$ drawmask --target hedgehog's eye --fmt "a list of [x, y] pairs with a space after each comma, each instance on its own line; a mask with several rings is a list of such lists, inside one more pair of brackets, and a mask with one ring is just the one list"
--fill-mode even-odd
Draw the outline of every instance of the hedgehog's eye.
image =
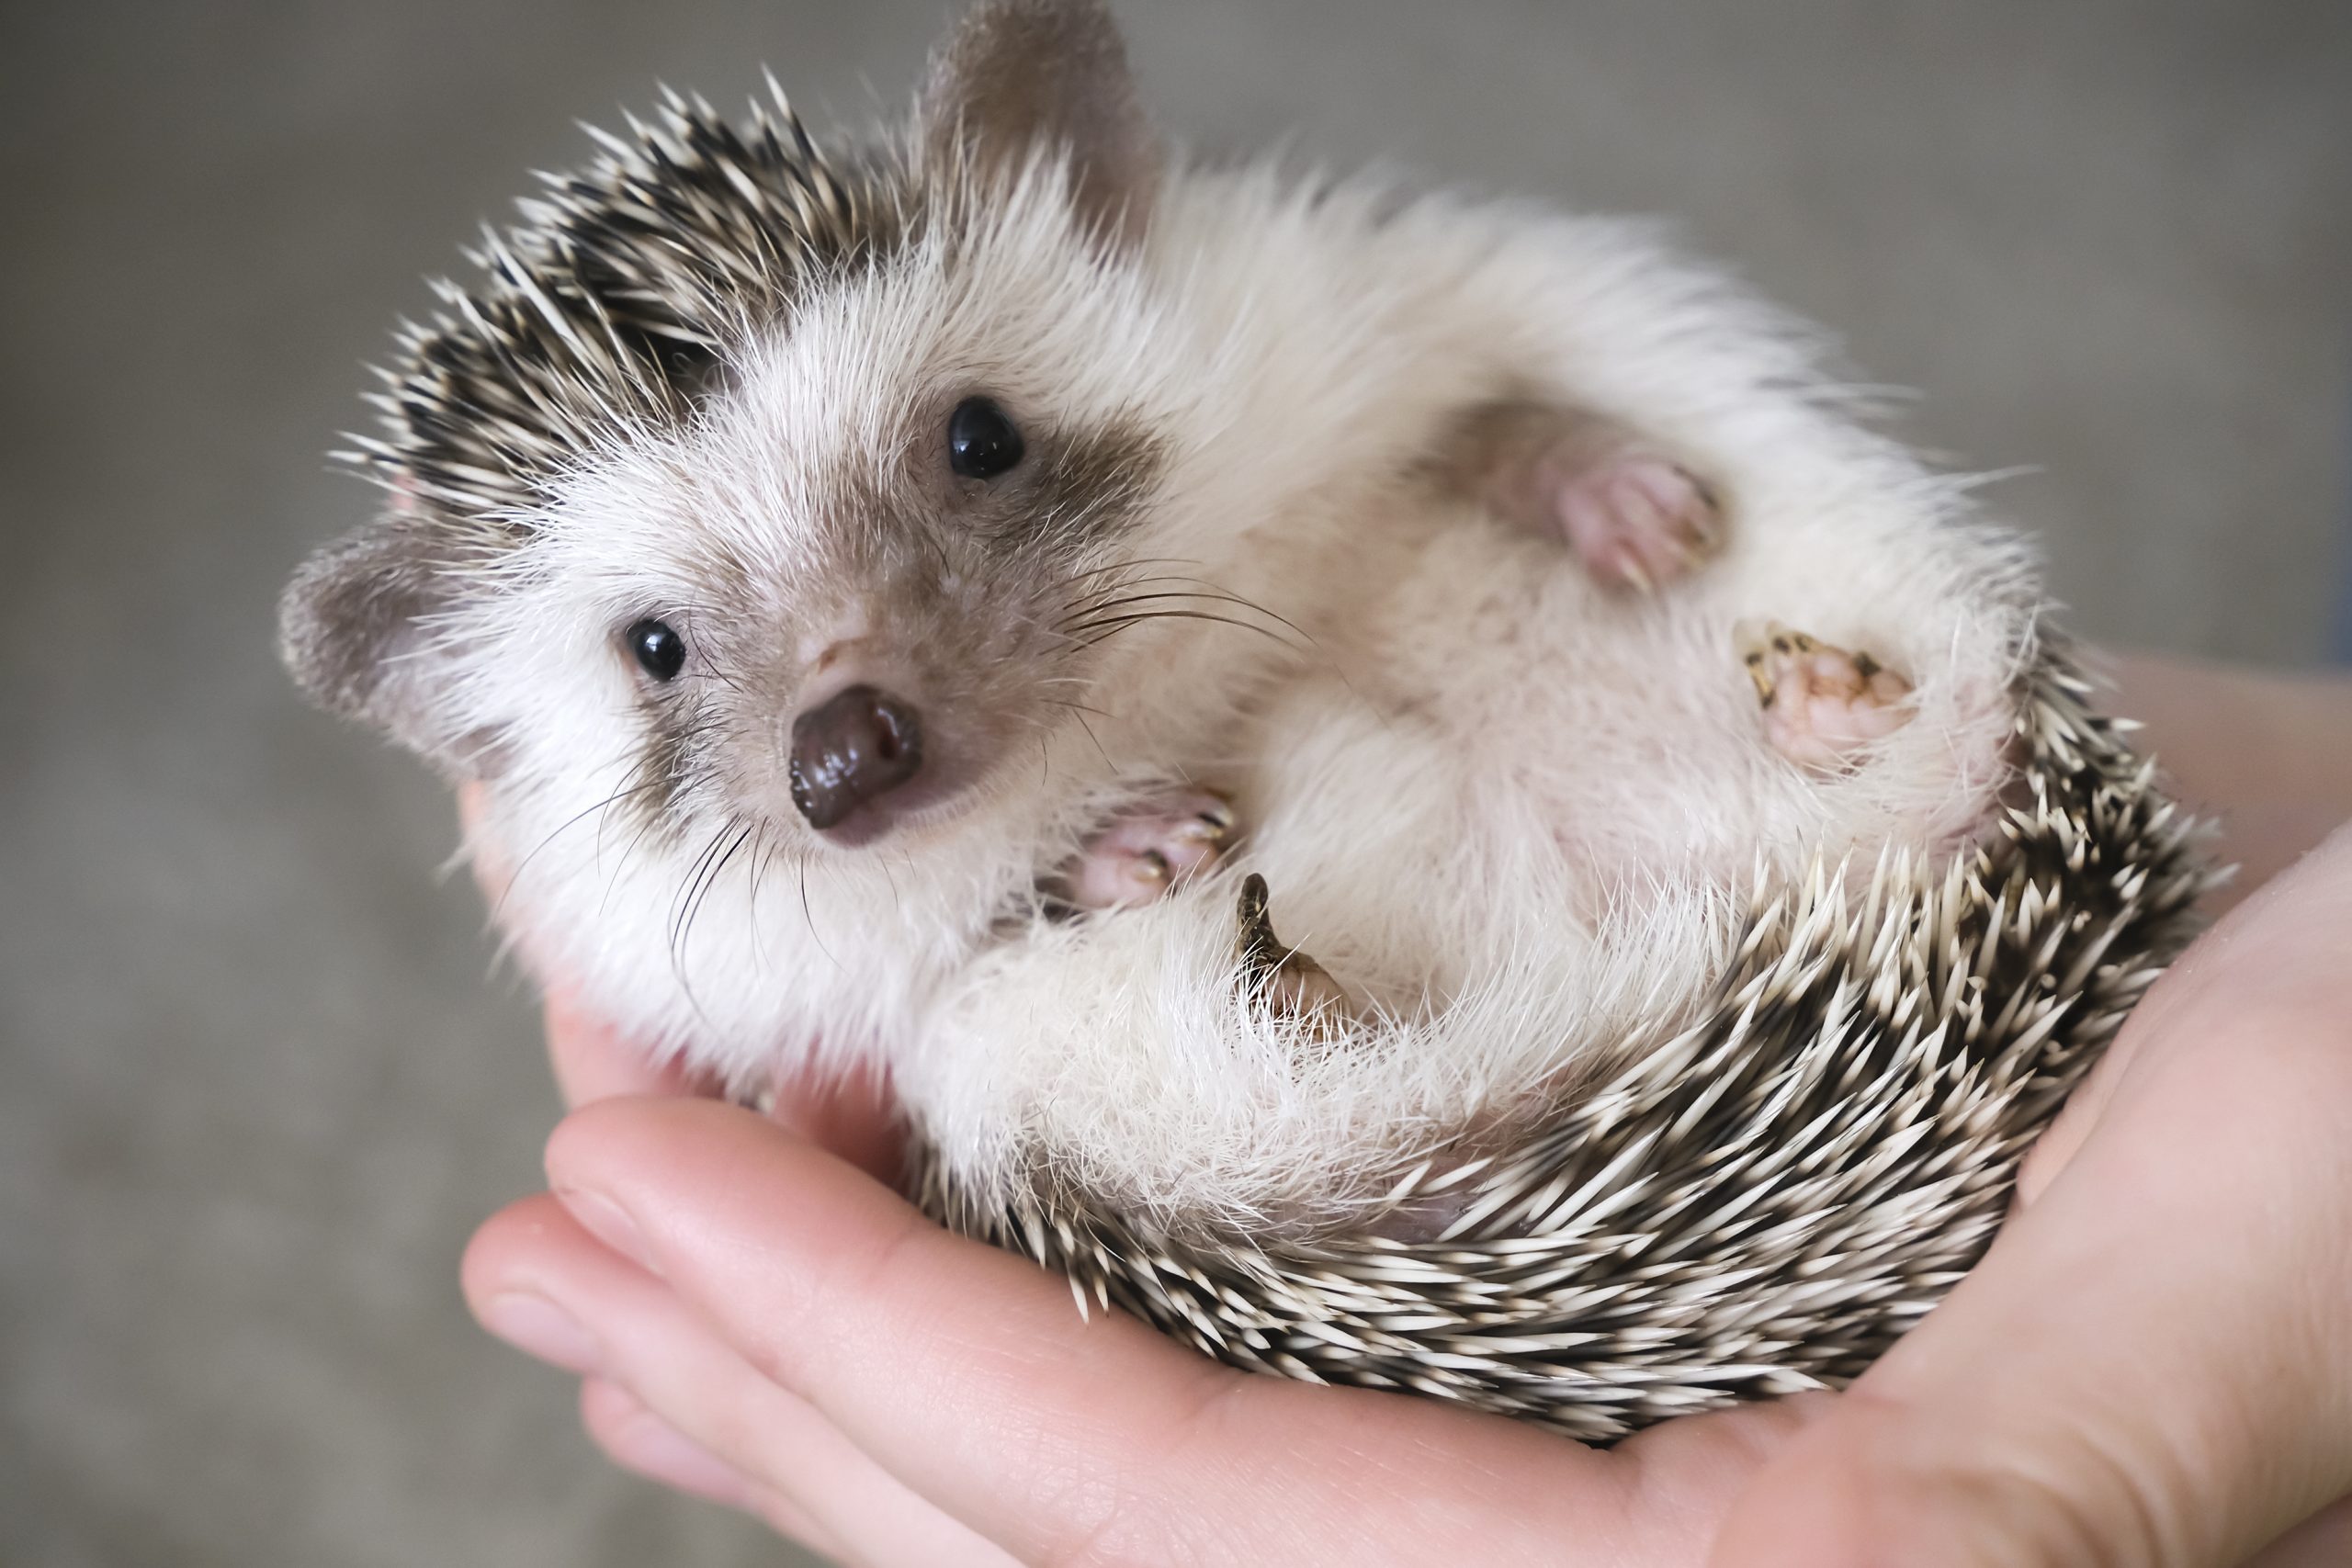
[[1010, 470], [1021, 461], [1025, 448], [1018, 428], [994, 401], [982, 396], [966, 399], [952, 412], [948, 426], [948, 446], [951, 468], [961, 477], [986, 479]]
[[684, 660], [686, 649], [684, 638], [667, 624], [658, 619], [647, 618], [631, 625], [625, 635], [626, 644], [642, 669], [656, 680], [666, 682], [678, 675]]

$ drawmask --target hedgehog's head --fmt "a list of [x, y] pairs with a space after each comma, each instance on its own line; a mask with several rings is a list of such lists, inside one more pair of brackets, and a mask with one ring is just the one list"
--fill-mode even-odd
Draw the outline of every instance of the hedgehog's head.
[[1140, 571], [1184, 407], [1139, 263], [1160, 163], [1106, 12], [1080, 0], [995, 0], [972, 13], [938, 51], [908, 138], [828, 161], [785, 110], [737, 130], [685, 101], [525, 208], [526, 226], [486, 245], [486, 279], [402, 340], [407, 358], [384, 400], [390, 432], [361, 453], [393, 498], [383, 519], [304, 566], [283, 605], [285, 656], [306, 689], [461, 773], [594, 781], [655, 820], [741, 819], [814, 849], [945, 831], [1040, 761], [1040, 738], [1073, 722]]

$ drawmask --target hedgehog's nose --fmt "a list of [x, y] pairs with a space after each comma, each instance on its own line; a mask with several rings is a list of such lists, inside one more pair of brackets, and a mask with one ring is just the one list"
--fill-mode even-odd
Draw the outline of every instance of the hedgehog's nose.
[[908, 783], [919, 771], [922, 759], [922, 729], [915, 710], [902, 700], [863, 683], [849, 688], [797, 717], [792, 729], [790, 784], [793, 800], [806, 820], [819, 829], [830, 829], [862, 806]]

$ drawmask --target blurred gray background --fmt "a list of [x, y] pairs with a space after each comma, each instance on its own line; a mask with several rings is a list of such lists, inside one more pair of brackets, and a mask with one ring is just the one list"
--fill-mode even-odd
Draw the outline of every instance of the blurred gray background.
[[[272, 597], [302, 550], [361, 519], [370, 495], [322, 462], [390, 321], [537, 167], [584, 155], [571, 121], [650, 102], [657, 79], [740, 101], [767, 61], [820, 126], [899, 104], [946, 2], [153, 4], [0, 7], [0, 1560], [12, 1564], [731, 1564], [780, 1560], [754, 1528], [609, 1472], [576, 1431], [568, 1384], [480, 1336], [459, 1304], [454, 1265], [470, 1226], [536, 1183], [539, 1142], [557, 1114], [526, 998], [492, 980], [471, 891], [434, 875], [455, 840], [448, 806], [419, 768], [298, 706], [269, 654]], [[2041, 535], [2078, 627], [2106, 640], [2292, 664], [2326, 656], [2343, 581], [2352, 245], [2352, 6], [1850, 0], [1127, 4], [1136, 62], [1166, 127], [1227, 149], [1295, 133], [1306, 152], [1593, 207], [1663, 212], [1781, 299], [1833, 325], [1870, 378], [1922, 390], [1902, 429], [1960, 466], [2033, 469], [1993, 494]]]

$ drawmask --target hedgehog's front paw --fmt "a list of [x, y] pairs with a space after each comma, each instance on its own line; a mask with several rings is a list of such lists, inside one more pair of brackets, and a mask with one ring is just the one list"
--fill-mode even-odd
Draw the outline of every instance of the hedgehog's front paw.
[[1354, 999], [1323, 965], [1301, 951], [1282, 942], [1275, 934], [1269, 915], [1269, 886], [1262, 876], [1253, 873], [1244, 880], [1238, 902], [1238, 950], [1246, 985], [1275, 1013], [1295, 1017], [1313, 1017], [1329, 1022], [1354, 1012]]
[[1765, 739], [1785, 757], [1810, 770], [1830, 773], [1846, 768], [1854, 754], [1901, 728], [1914, 716], [1911, 683], [1867, 653], [1838, 649], [1777, 623], [1741, 623], [1735, 635], [1762, 707]]
[[1540, 461], [1538, 478], [1554, 522], [1589, 572], [1604, 583], [1649, 590], [1682, 576], [1719, 548], [1723, 538], [1722, 512], [1709, 489], [1691, 472], [1664, 456], [1639, 445], [1612, 446], [1594, 453], [1587, 444], [1570, 444]]
[[1068, 903], [1080, 909], [1102, 910], [1131, 907], [1154, 901], [1183, 880], [1208, 868], [1220, 856], [1236, 823], [1231, 807], [1222, 796], [1207, 792], [1188, 792], [1147, 803], [1121, 817], [1087, 841], [1077, 857], [1057, 879], [1055, 891]]

